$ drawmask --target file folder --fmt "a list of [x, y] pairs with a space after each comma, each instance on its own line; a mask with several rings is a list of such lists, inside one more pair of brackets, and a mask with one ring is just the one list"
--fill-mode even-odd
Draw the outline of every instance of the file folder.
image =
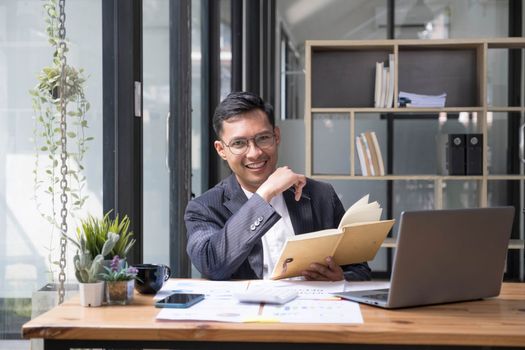
[[483, 159], [482, 160], [483, 138], [483, 134], [466, 134], [466, 175], [482, 175]]
[[448, 171], [449, 175], [465, 175], [465, 144], [466, 134], [449, 134], [448, 145], [447, 157], [447, 161]]

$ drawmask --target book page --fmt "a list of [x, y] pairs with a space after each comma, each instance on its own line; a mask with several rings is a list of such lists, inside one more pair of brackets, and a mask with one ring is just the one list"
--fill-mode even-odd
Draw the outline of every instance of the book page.
[[319, 237], [321, 236], [332, 235], [337, 235], [341, 234], [341, 230], [337, 229], [324, 229], [326, 230], [322, 230], [298, 235], [288, 238], [289, 241], [302, 240]]
[[345, 214], [342, 219], [339, 228], [355, 223], [360, 223], [374, 221], [379, 221], [382, 213], [382, 208], [381, 208], [370, 203], [367, 207], [354, 211]]
[[353, 204], [347, 211], [349, 211], [357, 208], [364, 205], [367, 205], [369, 201], [369, 194], [367, 194]]
[[369, 195], [367, 194], [351, 206], [345, 213], [343, 217], [340, 222], [338, 229], [342, 229], [342, 227], [354, 223], [362, 222], [379, 221], [382, 213], [382, 209], [377, 201], [371, 202], [373, 203], [368, 203]]

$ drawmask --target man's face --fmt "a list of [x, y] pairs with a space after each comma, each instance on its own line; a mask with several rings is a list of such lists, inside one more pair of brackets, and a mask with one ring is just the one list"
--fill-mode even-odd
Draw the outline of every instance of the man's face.
[[[273, 129], [266, 115], [263, 111], [256, 109], [223, 122], [222, 131], [220, 137], [222, 141], [215, 141], [214, 145], [216, 150], [221, 157], [226, 160], [229, 166], [236, 176], [241, 186], [251, 192], [255, 192], [262, 183], [275, 171], [278, 158], [278, 146], [280, 142], [280, 131], [277, 126]], [[275, 133], [275, 143], [268, 147], [262, 148], [257, 146], [253, 138], [260, 135], [266, 135]], [[244, 140], [249, 139], [248, 148], [245, 153], [239, 155], [232, 153], [231, 148], [226, 145], [232, 145], [232, 141]]]

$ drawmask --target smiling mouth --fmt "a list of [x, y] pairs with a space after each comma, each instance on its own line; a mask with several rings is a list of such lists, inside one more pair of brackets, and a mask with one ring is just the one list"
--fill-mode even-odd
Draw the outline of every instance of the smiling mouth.
[[246, 168], [254, 170], [260, 169], [264, 167], [266, 165], [267, 161], [262, 161], [260, 162], [250, 163], [245, 165]]

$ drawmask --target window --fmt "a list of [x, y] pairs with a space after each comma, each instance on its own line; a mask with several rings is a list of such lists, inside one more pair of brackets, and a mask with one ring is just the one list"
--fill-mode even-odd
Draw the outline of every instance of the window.
[[[33, 171], [35, 164], [35, 152], [32, 140], [34, 117], [29, 90], [35, 87], [39, 72], [51, 63], [53, 50], [48, 43], [45, 28], [44, 0], [15, 1], [0, 0], [0, 7], [0, 85], [0, 210], [0, 339], [20, 339], [20, 326], [31, 317], [32, 312], [37, 312], [39, 306], [34, 303], [31, 310], [31, 299], [40, 288], [56, 279], [56, 266], [52, 262], [58, 260], [59, 246], [57, 230], [51, 235], [51, 225], [39, 215], [33, 197], [34, 192]], [[102, 175], [101, 169], [102, 135], [102, 88], [101, 1], [71, 0], [66, 4], [66, 34], [69, 41], [68, 64], [84, 69], [87, 78], [85, 91], [86, 97], [91, 106], [87, 114], [88, 134], [95, 139], [89, 142], [85, 160], [86, 192], [89, 197], [79, 215], [102, 212]], [[67, 270], [67, 280], [75, 281], [71, 263], [73, 253], [71, 247], [68, 251]], [[69, 216], [69, 233], [73, 234], [76, 225], [74, 219]], [[12, 349], [18, 345], [0, 341], [0, 348]], [[42, 201], [42, 209], [48, 213], [50, 209], [47, 201]], [[71, 140], [69, 146], [75, 146]]]

